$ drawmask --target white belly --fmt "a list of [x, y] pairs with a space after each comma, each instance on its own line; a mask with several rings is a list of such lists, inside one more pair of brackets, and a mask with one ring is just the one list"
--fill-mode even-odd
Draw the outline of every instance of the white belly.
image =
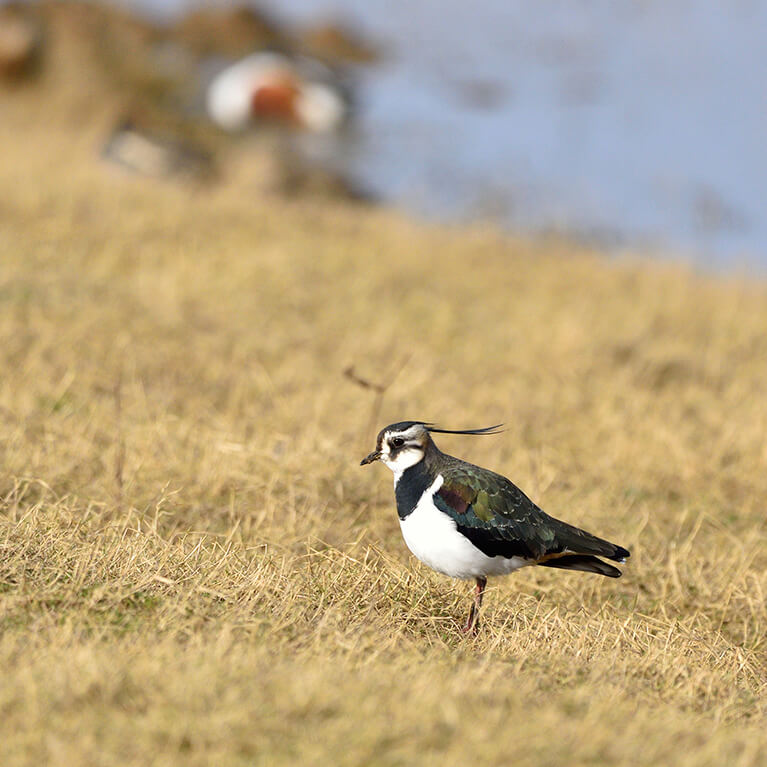
[[436, 571], [455, 578], [469, 578], [492, 575], [502, 575], [533, 563], [520, 557], [505, 558], [501, 556], [489, 557], [482, 552], [457, 530], [456, 522], [434, 505], [432, 498], [442, 485], [444, 478], [440, 474], [423, 496], [415, 508], [400, 524], [404, 539], [409, 549], [417, 558]]

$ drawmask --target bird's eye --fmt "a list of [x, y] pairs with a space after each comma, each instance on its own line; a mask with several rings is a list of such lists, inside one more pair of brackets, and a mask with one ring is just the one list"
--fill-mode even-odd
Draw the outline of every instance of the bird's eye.
[[391, 443], [392, 447], [397, 448], [402, 447], [404, 444], [405, 440], [401, 437], [395, 437], [391, 439]]

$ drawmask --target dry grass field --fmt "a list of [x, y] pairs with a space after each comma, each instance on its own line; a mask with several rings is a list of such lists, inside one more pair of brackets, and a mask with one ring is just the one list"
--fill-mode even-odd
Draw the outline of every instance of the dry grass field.
[[[415, 224], [391, 212], [313, 201], [283, 202], [257, 194], [248, 170], [231, 163], [228, 183], [205, 189], [120, 175], [98, 160], [100, 111], [81, 112], [85, 100], [54, 111], [33, 91], [5, 95], [0, 134], [0, 640], [0, 765], [23, 765], [609, 765], [738, 766], [767, 765], [767, 523], [767, 284], [701, 276], [683, 267], [605, 258], [557, 241], [530, 243], [484, 228], [462, 229]], [[619, 581], [535, 567], [490, 583], [478, 638], [460, 636], [472, 586], [433, 573], [410, 557], [400, 537], [388, 470], [358, 466], [382, 424], [405, 418], [430, 419], [455, 429], [506, 421], [505, 434], [484, 438], [441, 436], [442, 449], [507, 474], [548, 511], [630, 548], [633, 555]], [[358, 375], [389, 385], [377, 414], [373, 395], [343, 375], [351, 365]]]

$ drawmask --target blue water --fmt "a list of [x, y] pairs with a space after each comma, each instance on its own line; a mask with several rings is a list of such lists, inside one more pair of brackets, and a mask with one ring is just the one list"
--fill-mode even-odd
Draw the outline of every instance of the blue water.
[[[348, 21], [383, 47], [384, 61], [357, 73], [361, 97], [359, 141], [347, 160], [354, 174], [383, 197], [424, 215], [464, 219], [491, 218], [524, 230], [565, 232], [622, 248], [647, 248], [717, 267], [767, 264], [767, 1], [566, 0], [537, 3], [521, 0], [386, 0], [275, 0], [259, 4], [277, 18], [293, 24], [337, 18]], [[183, 1], [140, 0], [136, 3], [172, 14], [186, 5]]]

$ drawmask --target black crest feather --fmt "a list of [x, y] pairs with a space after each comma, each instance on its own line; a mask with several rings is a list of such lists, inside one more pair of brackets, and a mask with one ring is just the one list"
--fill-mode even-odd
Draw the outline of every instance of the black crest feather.
[[429, 432], [450, 434], [469, 435], [485, 435], [496, 434], [502, 432], [504, 424], [499, 424], [487, 427], [473, 429], [459, 430], [455, 430], [439, 428], [433, 424], [425, 423], [424, 426]]

